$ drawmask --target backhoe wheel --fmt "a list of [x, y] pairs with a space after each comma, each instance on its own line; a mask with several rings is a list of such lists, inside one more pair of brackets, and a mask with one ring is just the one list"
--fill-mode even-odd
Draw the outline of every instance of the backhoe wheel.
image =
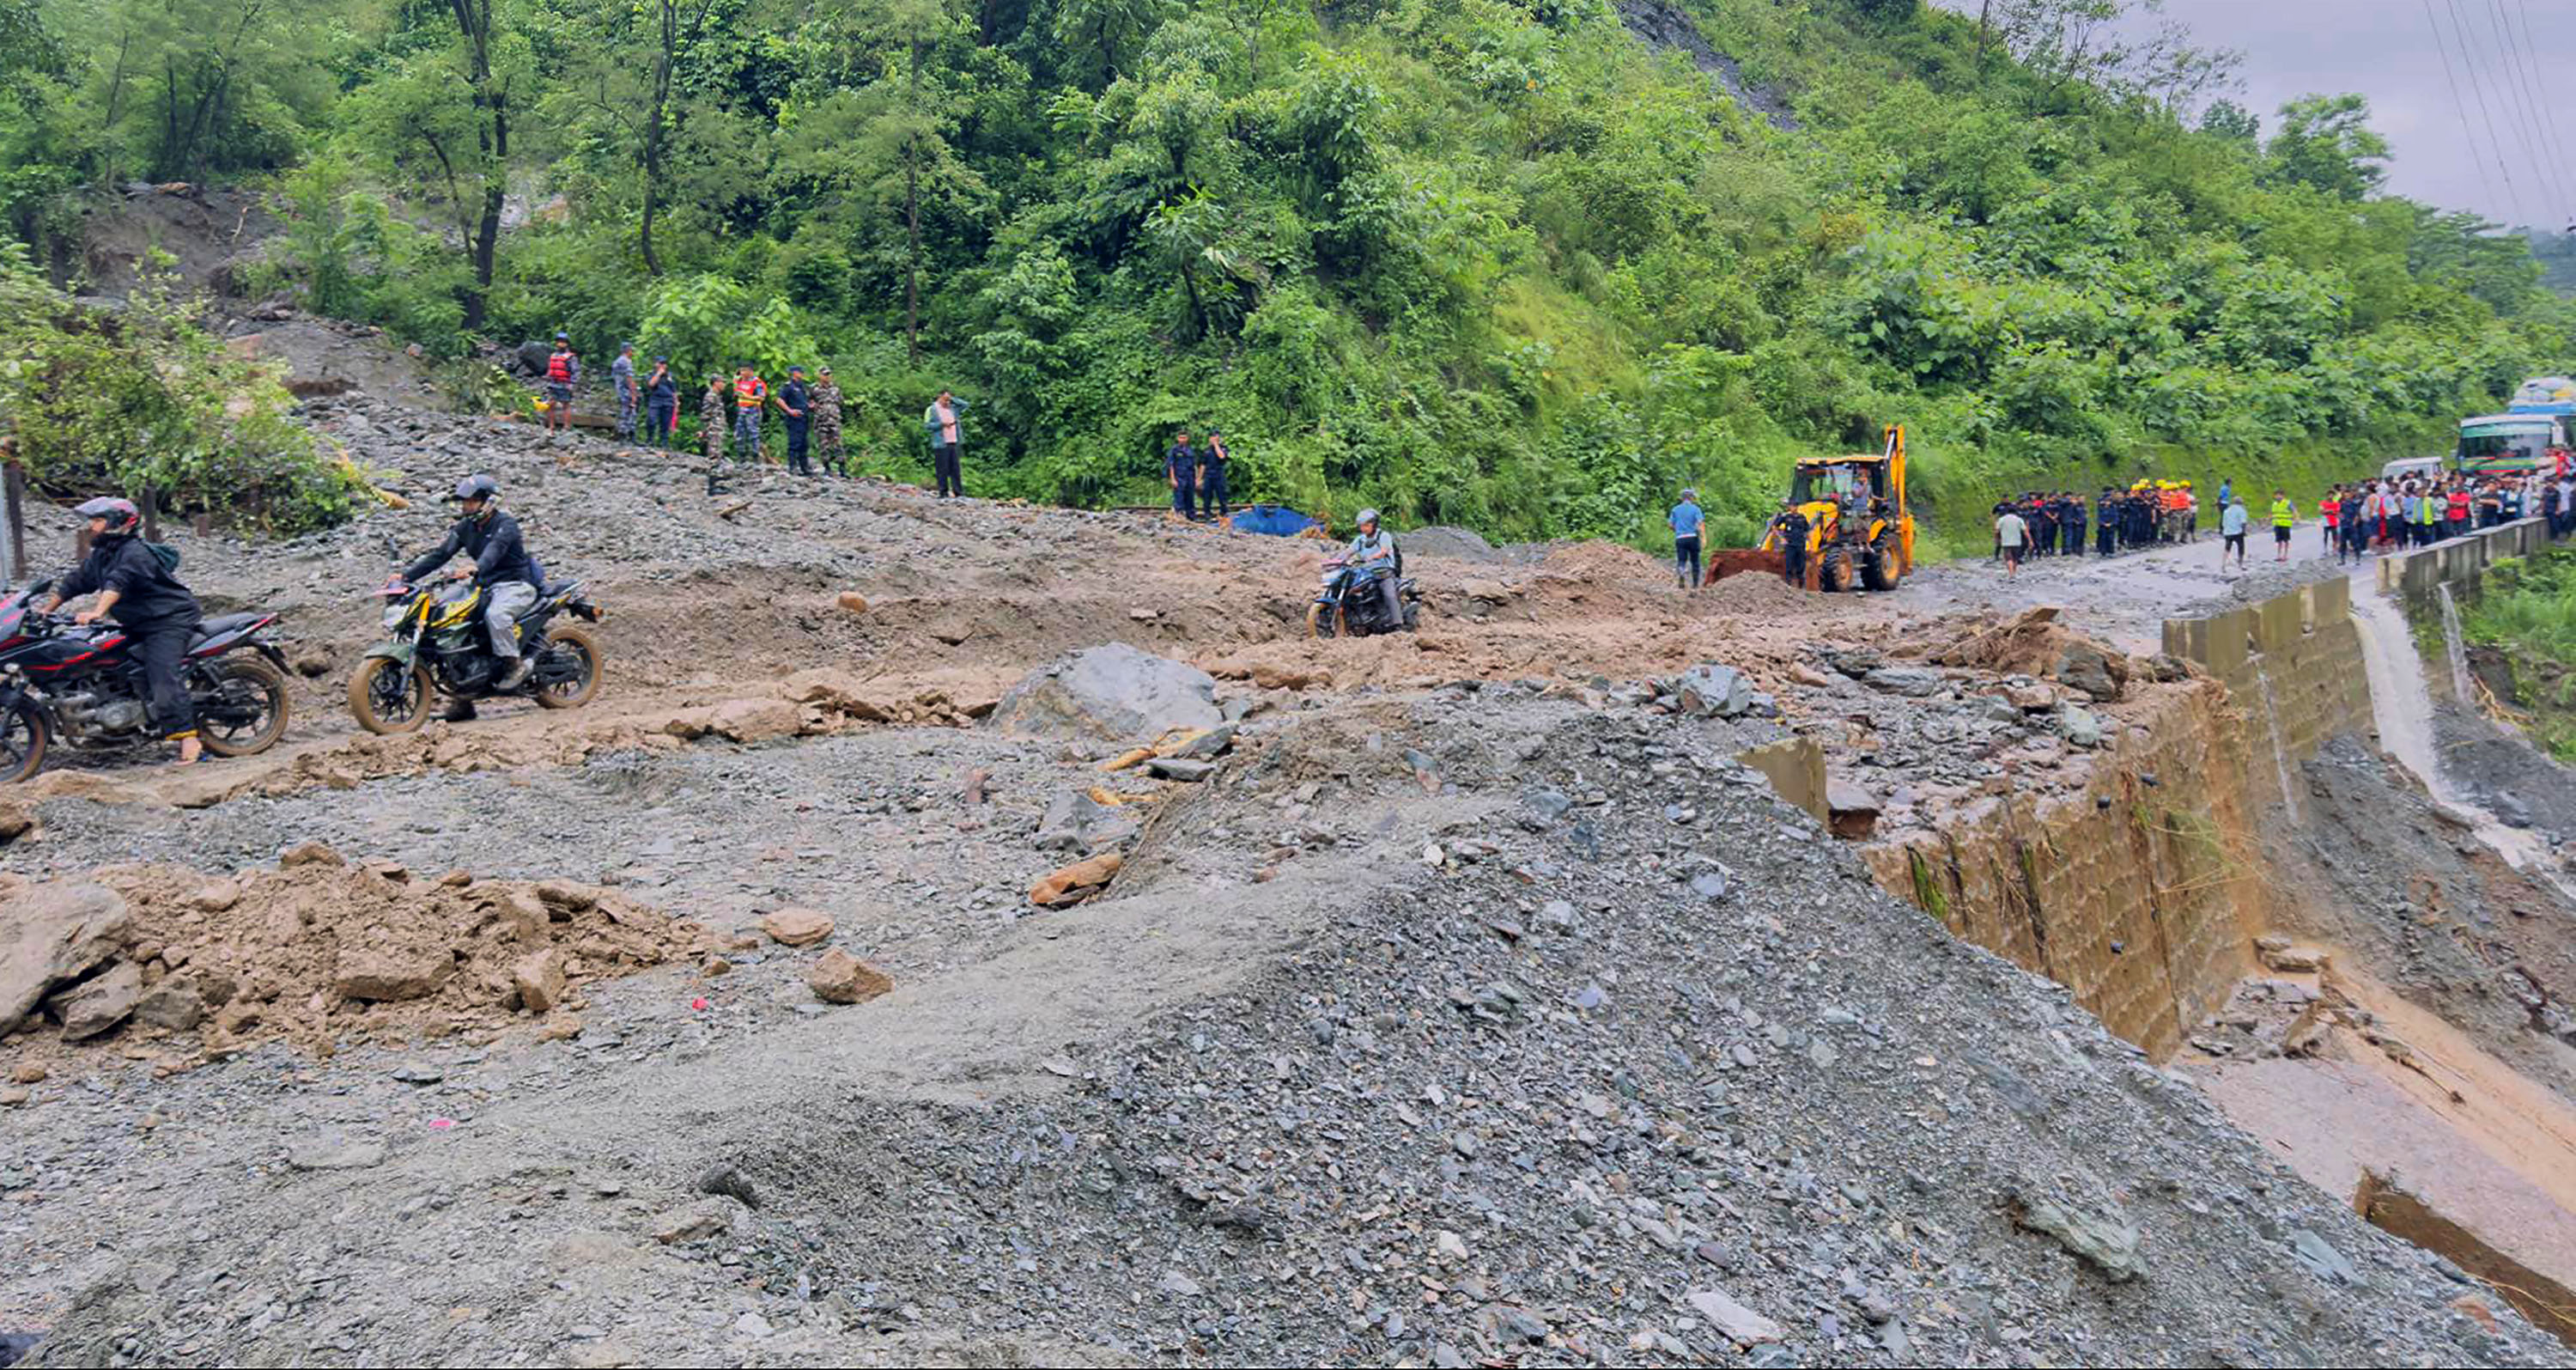
[[198, 734], [205, 751], [221, 757], [251, 756], [271, 748], [282, 738], [289, 722], [290, 706], [286, 679], [269, 660], [243, 653], [205, 668], [213, 683], [212, 698], [198, 705]]
[[573, 677], [543, 685], [535, 693], [536, 702], [542, 707], [553, 709], [576, 708], [588, 703], [598, 691], [604, 672], [604, 657], [595, 638], [585, 629], [569, 624], [559, 624], [548, 629], [542, 663], [554, 665], [572, 665], [579, 673]]
[[348, 686], [348, 704], [355, 719], [367, 731], [378, 734], [399, 734], [417, 730], [426, 719], [433, 685], [426, 667], [417, 663], [407, 665], [386, 657], [371, 657], [363, 661]]
[[1310, 637], [1318, 639], [1332, 638], [1341, 634], [1337, 606], [1322, 602], [1310, 604], [1306, 618]]
[[1868, 589], [1875, 591], [1892, 591], [1898, 587], [1903, 575], [1900, 549], [1897, 536], [1892, 530], [1885, 533], [1872, 545], [1862, 568], [1864, 582]]
[[1820, 589], [1827, 593], [1844, 593], [1853, 589], [1855, 578], [1852, 554], [1845, 544], [1836, 543], [1826, 548], [1822, 555], [1819, 581]]

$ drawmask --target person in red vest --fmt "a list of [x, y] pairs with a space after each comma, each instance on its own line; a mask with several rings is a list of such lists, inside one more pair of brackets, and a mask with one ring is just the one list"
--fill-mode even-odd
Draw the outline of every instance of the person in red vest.
[[734, 385], [736, 442], [749, 451], [749, 460], [755, 464], [761, 462], [761, 424], [769, 399], [768, 388], [749, 363], [738, 365]]
[[2340, 485], [2331, 489], [2320, 500], [2318, 506], [2322, 526], [2321, 553], [2332, 551], [2337, 546], [2339, 521], [2344, 491]]
[[2448, 493], [2445, 512], [2448, 525], [2446, 536], [2461, 536], [2470, 530], [2472, 515], [2472, 495], [2466, 484], [2454, 477]]
[[545, 425], [550, 431], [569, 432], [572, 412], [572, 395], [580, 374], [579, 362], [566, 333], [558, 332], [546, 366], [545, 391], [546, 404]]

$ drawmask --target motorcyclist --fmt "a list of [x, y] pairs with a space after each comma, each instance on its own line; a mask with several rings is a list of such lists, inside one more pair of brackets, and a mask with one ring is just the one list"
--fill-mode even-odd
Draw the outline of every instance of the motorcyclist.
[[[450, 497], [460, 503], [463, 515], [440, 545], [405, 568], [403, 578], [416, 584], [460, 552], [472, 559], [473, 565], [459, 567], [451, 575], [455, 580], [473, 579], [485, 592], [485, 619], [494, 656], [507, 665], [492, 687], [495, 693], [517, 689], [526, 680], [532, 665], [522, 653], [516, 630], [517, 617], [535, 604], [538, 595], [537, 576], [514, 517], [499, 509], [497, 480], [486, 473], [461, 478]], [[458, 700], [448, 713], [452, 721], [472, 717], [471, 701]]]
[[1396, 575], [1399, 559], [1396, 541], [1392, 534], [1381, 529], [1379, 511], [1372, 508], [1361, 510], [1358, 516], [1359, 533], [1346, 553], [1345, 562], [1358, 573], [1374, 579], [1383, 607], [1386, 630], [1391, 631], [1404, 626]]
[[81, 504], [76, 512], [88, 520], [92, 543], [83, 564], [59, 579], [43, 610], [48, 613], [67, 600], [94, 592], [101, 594], [96, 605], [75, 615], [75, 621], [85, 625], [107, 615], [126, 631], [134, 658], [143, 667], [149, 715], [167, 739], [179, 742], [179, 764], [193, 764], [202, 756], [192, 702], [179, 677], [179, 665], [203, 615], [196, 599], [138, 534], [140, 513], [132, 501], [104, 496]]

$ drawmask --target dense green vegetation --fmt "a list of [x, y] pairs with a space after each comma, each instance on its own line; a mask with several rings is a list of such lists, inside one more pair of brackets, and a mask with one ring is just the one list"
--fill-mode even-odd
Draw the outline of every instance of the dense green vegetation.
[[2527, 560], [2506, 559], [2490, 567], [2474, 600], [2463, 607], [2462, 634], [2472, 646], [2495, 651], [2512, 681], [2511, 697], [2501, 702], [2524, 713], [2526, 728], [2533, 738], [2562, 761], [2576, 762], [2576, 552], [2554, 549]]
[[[1505, 536], [1603, 534], [1652, 542], [1673, 486], [1699, 484], [1725, 537], [1749, 534], [1796, 452], [1873, 445], [1880, 424], [1910, 424], [1922, 493], [1957, 506], [2021, 485], [2082, 486], [2147, 468], [2305, 481], [2435, 445], [2450, 420], [2576, 353], [2576, 310], [2546, 291], [2523, 239], [2377, 191], [2386, 152], [2357, 97], [2316, 97], [2260, 119], [2221, 100], [2227, 62], [2170, 35], [2115, 42], [2126, 0], [1993, 0], [1985, 23], [1906, 0], [1681, 0], [1700, 34], [1788, 107], [1787, 129], [1738, 103], [1681, 48], [1643, 44], [1604, 0], [1206, 0], [858, 0], [834, 6], [729, 0], [0, 0], [0, 221], [65, 271], [81, 206], [127, 179], [271, 179], [291, 225], [276, 270], [317, 308], [380, 323], [442, 356], [567, 328], [594, 358], [628, 337], [688, 367], [830, 359], [853, 403], [849, 434], [879, 470], [924, 471], [918, 413], [941, 384], [974, 401], [968, 469], [979, 490], [1082, 502], [1153, 497], [1159, 446], [1178, 425], [1233, 434], [1239, 490], [1345, 513], [1361, 502]], [[1658, 0], [1620, 0], [1669, 40]]]

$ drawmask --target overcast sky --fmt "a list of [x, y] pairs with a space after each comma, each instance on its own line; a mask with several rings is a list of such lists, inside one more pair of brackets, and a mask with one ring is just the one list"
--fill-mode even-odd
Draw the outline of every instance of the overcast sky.
[[[2393, 146], [2387, 186], [2397, 193], [2444, 206], [2476, 210], [2502, 223], [2564, 228], [2576, 214], [2576, 0], [2167, 0], [2166, 11], [2205, 45], [2236, 48], [2244, 54], [2242, 102], [2262, 116], [2266, 138], [2277, 128], [2277, 107], [2304, 93], [2355, 91], [2370, 100], [2373, 125]], [[2473, 71], [2485, 85], [2485, 119], [2468, 84]], [[2455, 106], [2444, 66], [2460, 84], [2461, 106]], [[2464, 52], [2454, 18], [2468, 25], [2469, 51]], [[2512, 41], [2508, 60], [2498, 31]]]
[[[2387, 186], [2393, 192], [2442, 206], [2477, 211], [2504, 224], [2564, 228], [2576, 219], [2576, 0], [2166, 0], [2165, 13], [2184, 24], [2202, 46], [2233, 48], [2244, 54], [2238, 100], [2261, 117], [2265, 138], [2277, 131], [2279, 105], [2303, 94], [2357, 92], [2369, 98], [2374, 126], [2393, 146]], [[1974, 16], [1977, 0], [1935, 0]], [[2473, 76], [2484, 84], [2484, 118], [2469, 83]], [[2511, 37], [2512, 66], [2508, 67], [2499, 31]], [[2461, 98], [2455, 108], [2444, 60]], [[2544, 105], [2534, 79], [2549, 87]], [[2468, 25], [2465, 51], [2458, 22]]]

